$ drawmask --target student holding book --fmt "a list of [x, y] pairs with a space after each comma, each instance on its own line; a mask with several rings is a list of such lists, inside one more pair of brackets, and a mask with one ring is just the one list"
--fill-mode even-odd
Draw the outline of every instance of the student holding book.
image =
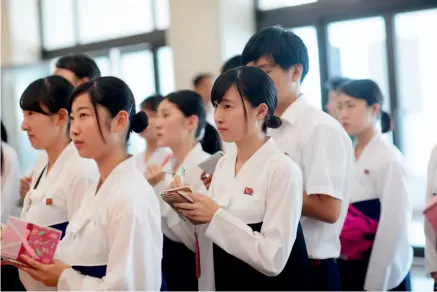
[[[431, 225], [426, 219], [425, 221], [425, 238], [426, 236], [425, 254], [427, 269], [430, 274], [434, 280], [434, 291], [437, 291], [437, 233]], [[426, 203], [427, 205], [436, 196], [437, 192], [437, 144], [432, 151], [428, 165], [427, 180]]]
[[398, 291], [411, 291], [410, 273], [413, 257], [413, 252], [409, 239], [409, 233], [412, 216], [412, 208], [408, 192], [408, 177], [403, 157], [399, 150], [381, 134], [391, 130], [391, 124], [386, 118], [381, 120], [381, 130], [376, 123], [382, 115], [389, 115], [382, 111], [383, 97], [380, 89], [376, 83], [371, 80], [366, 79], [351, 81], [343, 85], [339, 99], [340, 103], [340, 121], [348, 134], [356, 138], [355, 147], [355, 161], [351, 183], [350, 194], [351, 199], [345, 223], [340, 237], [342, 246], [339, 265], [343, 291], [385, 291], [389, 290]]
[[[302, 208], [302, 175], [299, 167], [276, 146], [274, 140], [266, 135], [267, 128], [278, 128], [282, 122], [274, 114], [277, 103], [275, 86], [266, 73], [256, 67], [239, 67], [222, 74], [215, 82], [212, 93], [212, 99], [216, 108], [215, 119], [220, 133], [224, 141], [235, 142], [237, 149], [236, 153], [226, 155], [218, 162], [211, 185], [211, 196], [195, 193], [190, 195], [195, 203], [181, 203], [173, 205], [196, 226], [176, 230], [180, 236], [192, 236], [188, 246], [197, 253], [197, 272], [200, 290], [250, 290], [254, 291], [279, 290], [309, 290], [308, 257], [301, 226], [299, 222]], [[172, 186], [179, 186], [183, 183], [175, 179]], [[180, 225], [194, 225], [180, 221]]]
[[266, 28], [256, 33], [247, 43], [242, 53], [243, 59], [246, 64], [260, 68], [271, 77], [277, 89], [278, 103], [275, 113], [282, 121], [281, 127], [268, 131], [281, 150], [289, 155], [291, 159], [299, 165], [303, 175], [303, 205], [301, 222], [308, 251], [312, 283], [311, 289], [315, 291], [336, 290], [342, 289], [336, 261], [340, 254], [340, 242], [339, 237], [347, 211], [347, 207], [349, 202], [347, 190], [348, 181], [352, 160], [352, 142], [336, 119], [309, 104], [304, 93], [301, 92], [301, 84], [305, 79], [309, 69], [309, 58], [307, 49], [303, 41], [290, 30], [277, 26]]
[[138, 290], [159, 290], [161, 286], [162, 233], [160, 226], [159, 204], [152, 188], [136, 168], [134, 159], [129, 159], [126, 145], [131, 131], [141, 132], [147, 127], [147, 118], [143, 112], [135, 114], [135, 100], [129, 87], [121, 80], [115, 77], [101, 77], [88, 82], [78, 87], [74, 92], [70, 102], [71, 123], [70, 134], [79, 153], [84, 158], [93, 159], [98, 166], [100, 177], [88, 189], [84, 197], [80, 208], [70, 223], [57, 251], [57, 261], [50, 265], [41, 264], [31, 259], [26, 260], [33, 268], [21, 268], [35, 278], [48, 286], [57, 287], [58, 291], [109, 290], [115, 291]]
[[[73, 86], [62, 77], [54, 75], [34, 81], [26, 88], [21, 97], [20, 104], [24, 116], [21, 128], [26, 131], [30, 142], [35, 149], [46, 151], [46, 156], [35, 166], [31, 182], [31, 188], [25, 197], [21, 214], [21, 219], [28, 222], [55, 228], [65, 233], [68, 224], [79, 207], [85, 191], [97, 177], [98, 171], [94, 162], [80, 157], [68, 135], [68, 125], [69, 119], [68, 112], [69, 100], [73, 91]], [[34, 281], [26, 272], [20, 271], [20, 279], [27, 290], [44, 290], [51, 289], [38, 282]]]
[[146, 150], [136, 155], [135, 158], [137, 165], [137, 167], [141, 172], [146, 173], [148, 166], [152, 164], [165, 165], [169, 160], [172, 156], [171, 150], [167, 147], [158, 147], [158, 138], [156, 128], [157, 115], [157, 111], [159, 104], [164, 98], [160, 95], [153, 95], [146, 98], [141, 104], [141, 110], [145, 112], [148, 118], [148, 127], [142, 132], [138, 134], [145, 139], [146, 143]]
[[[169, 94], [158, 106], [158, 117], [156, 123], [159, 147], [169, 147], [174, 155], [167, 165], [150, 165], [147, 174], [148, 180], [155, 187], [155, 191], [159, 197], [161, 191], [167, 189], [173, 178], [174, 174], [183, 174], [185, 183], [197, 192], [207, 192], [200, 177], [203, 170], [199, 169], [199, 164], [209, 158], [210, 154], [203, 151], [200, 142], [203, 135], [206, 123], [206, 112], [205, 105], [200, 95], [193, 91], [183, 90]], [[164, 234], [163, 271], [168, 290], [173, 291], [198, 291], [197, 279], [195, 273], [195, 254], [179, 241], [191, 241], [192, 238], [179, 238], [172, 231], [174, 224], [179, 222], [179, 216], [160, 198], [161, 202], [162, 226]], [[215, 139], [219, 141], [218, 133]]]

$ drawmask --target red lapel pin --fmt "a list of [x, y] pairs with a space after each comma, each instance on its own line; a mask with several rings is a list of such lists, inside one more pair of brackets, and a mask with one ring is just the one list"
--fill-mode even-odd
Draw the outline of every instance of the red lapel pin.
[[248, 187], [247, 186], [244, 190], [244, 194], [252, 196], [253, 194], [253, 189]]
[[46, 200], [46, 204], [47, 206], [51, 206], [53, 203], [53, 202], [52, 198], [47, 198]]
[[365, 175], [369, 175], [369, 170], [367, 169], [365, 169], [364, 172]]

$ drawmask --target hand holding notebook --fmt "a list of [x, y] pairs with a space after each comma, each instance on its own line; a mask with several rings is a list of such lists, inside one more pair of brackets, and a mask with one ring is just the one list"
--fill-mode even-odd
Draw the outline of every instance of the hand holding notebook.
[[62, 232], [53, 228], [45, 227], [23, 221], [15, 217], [9, 217], [7, 224], [7, 228], [3, 229], [1, 243], [1, 255], [3, 259], [20, 265], [27, 265], [22, 259], [23, 255], [32, 258], [38, 262], [46, 264], [53, 263], [55, 251], [60, 241]]

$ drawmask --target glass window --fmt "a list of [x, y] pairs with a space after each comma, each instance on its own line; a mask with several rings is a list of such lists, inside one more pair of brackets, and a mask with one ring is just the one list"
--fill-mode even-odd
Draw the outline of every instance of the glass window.
[[166, 95], [170, 93], [175, 90], [175, 80], [173, 63], [173, 59], [172, 52], [171, 48], [167, 46], [168, 47], [162, 47], [158, 49], [157, 54], [158, 62], [159, 78], [160, 83], [159, 85], [161, 95]]
[[[156, 93], [154, 76], [153, 57], [152, 52], [148, 50], [144, 50], [121, 54], [121, 63], [122, 79], [128, 84], [134, 95], [136, 102], [137, 112], [140, 108], [141, 102], [147, 97]], [[144, 140], [137, 135], [132, 134], [129, 147], [130, 152], [134, 154], [144, 150]]]
[[302, 84], [301, 89], [305, 95], [308, 102], [313, 105], [321, 109], [321, 91], [320, 78], [319, 59], [319, 55], [317, 39], [317, 30], [313, 27], [302, 27], [293, 29], [293, 32], [300, 37], [307, 47], [310, 60], [310, 66], [309, 71]]
[[68, 47], [75, 45], [74, 23], [73, 18], [73, 0], [65, 0], [61, 1], [57, 0], [42, 0], [41, 4], [42, 16], [43, 42], [44, 49], [50, 50]]
[[269, 10], [276, 9], [284, 7], [300, 6], [301, 5], [318, 2], [317, 1], [319, 0], [259, 0], [259, 2], [258, 9], [263, 10]]
[[373, 80], [378, 83], [385, 97], [384, 111], [389, 111], [389, 91], [387, 75], [386, 45], [385, 24], [382, 17], [374, 17], [372, 18], [358, 19], [350, 21], [345, 21], [329, 24], [328, 29], [330, 73], [330, 77], [341, 76], [357, 79], [362, 78], [368, 78]]
[[170, 15], [169, 0], [153, 0], [155, 1], [154, 5], [155, 9], [155, 17], [156, 21], [155, 28], [159, 30], [163, 30], [168, 28], [170, 23]]
[[94, 60], [96, 63], [101, 73], [101, 76], [107, 76], [112, 75], [111, 66], [111, 64], [109, 56], [102, 56], [94, 58]]
[[88, 43], [128, 36], [149, 32], [153, 30], [152, 5], [151, 0], [78, 0], [79, 43]]
[[[431, 32], [430, 28], [437, 27], [437, 9], [425, 10], [399, 14], [395, 18], [396, 56], [398, 94], [399, 102], [399, 116], [403, 119], [399, 122], [402, 149], [407, 161], [411, 176], [411, 186], [412, 200], [417, 215], [415, 219], [421, 223], [423, 219], [422, 212], [424, 207], [425, 197], [427, 164], [432, 148], [437, 142], [437, 135], [434, 134], [437, 123], [437, 116], [435, 112], [437, 105], [435, 82], [435, 69], [437, 65], [437, 35]], [[411, 237], [415, 245], [424, 246], [423, 227], [417, 230], [413, 228]]]
[[8, 125], [8, 137], [10, 141], [8, 141], [17, 152], [21, 169], [23, 174], [28, 168], [34, 164], [39, 152], [32, 147], [25, 132], [21, 131], [21, 124], [23, 120], [23, 115], [19, 105], [19, 101], [22, 94], [29, 84], [39, 78], [42, 78], [50, 74], [49, 65], [48, 63], [40, 63], [40, 64], [25, 66], [21, 66], [13, 68], [6, 68], [2, 70], [1, 82], [2, 108], [2, 119], [6, 125]]

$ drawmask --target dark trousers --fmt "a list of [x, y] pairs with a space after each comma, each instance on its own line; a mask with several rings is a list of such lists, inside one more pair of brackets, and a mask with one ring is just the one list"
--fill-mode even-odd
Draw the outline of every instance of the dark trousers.
[[341, 282], [337, 265], [336, 259], [330, 258], [331, 259], [318, 260], [310, 259], [310, 269], [311, 291], [341, 291]]
[[0, 267], [1, 277], [1, 291], [26, 291], [19, 278], [19, 275], [18, 270], [16, 267], [9, 265], [5, 265]]
[[[338, 262], [342, 285], [343, 290], [348, 291], [364, 291], [364, 287], [369, 261], [367, 260], [339, 260]], [[388, 291], [411, 291], [411, 280], [410, 273], [408, 273], [404, 280], [396, 287]]]

